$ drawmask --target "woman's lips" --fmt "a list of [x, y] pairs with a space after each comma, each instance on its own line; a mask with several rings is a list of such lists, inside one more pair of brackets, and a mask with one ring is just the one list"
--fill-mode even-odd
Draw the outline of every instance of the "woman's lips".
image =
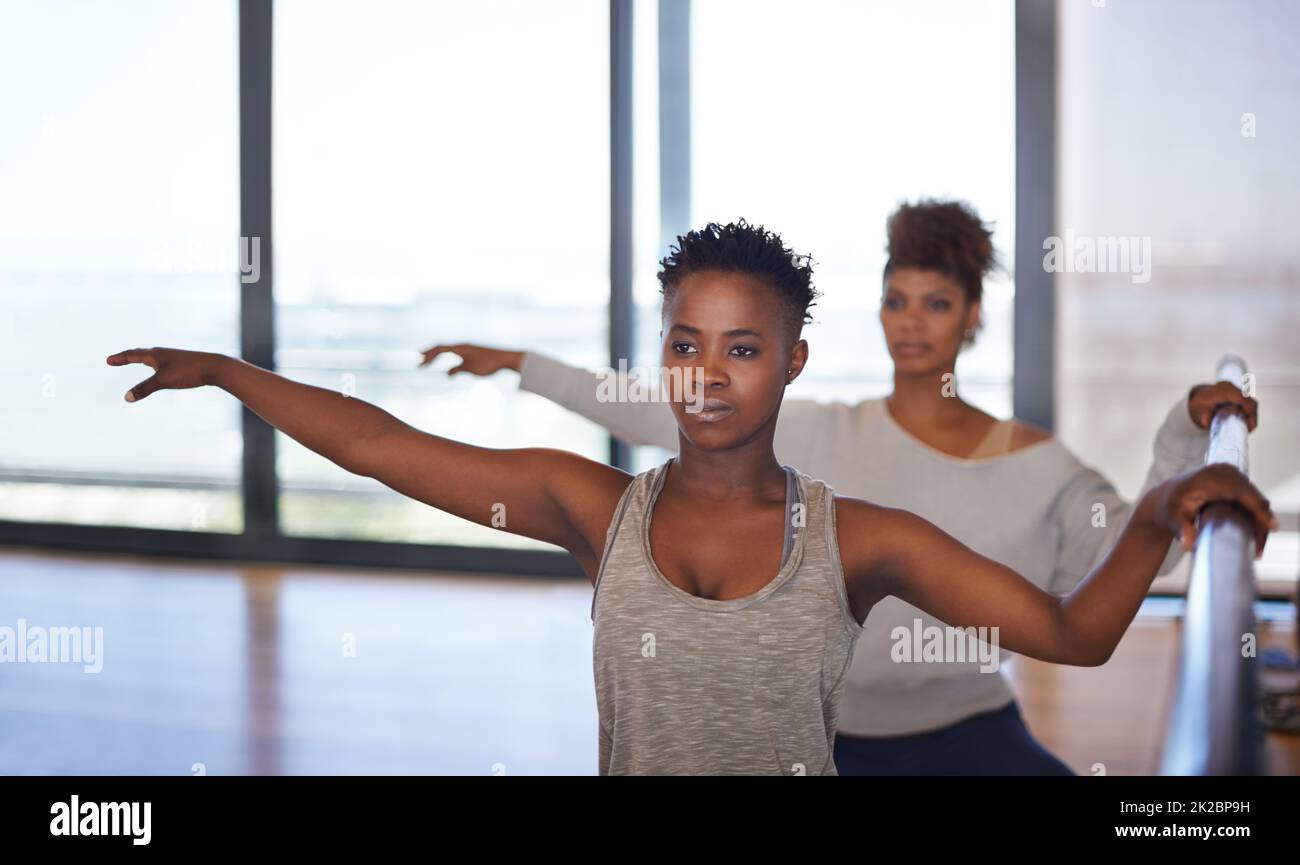
[[734, 408], [729, 404], [717, 399], [710, 398], [705, 400], [700, 411], [689, 414], [701, 422], [712, 423], [722, 420], [733, 413]]
[[896, 355], [907, 357], [912, 356], [919, 356], [928, 352], [930, 348], [929, 344], [918, 342], [899, 342], [894, 344], [894, 350]]

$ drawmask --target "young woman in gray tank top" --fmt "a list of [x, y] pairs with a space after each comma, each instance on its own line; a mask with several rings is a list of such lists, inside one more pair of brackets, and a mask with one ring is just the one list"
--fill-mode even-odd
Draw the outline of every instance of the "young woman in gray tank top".
[[663, 367], [693, 387], [676, 389], [671, 406], [679, 427], [680, 455], [637, 477], [574, 454], [548, 449], [493, 450], [430, 435], [357, 398], [297, 382], [220, 354], [161, 348], [127, 350], [108, 357], [109, 365], [146, 363], [155, 373], [126, 393], [130, 403], [160, 390], [212, 385], [230, 393], [269, 423], [342, 467], [462, 518], [561, 546], [573, 554], [593, 582], [594, 655], [601, 774], [835, 774], [832, 748], [843, 677], [863, 621], [877, 601], [894, 595], [957, 627], [989, 628], [1007, 650], [1058, 663], [1093, 666], [1104, 662], [1133, 618], [1175, 534], [1190, 543], [1198, 510], [1209, 501], [1235, 501], [1253, 515], [1260, 549], [1274, 520], [1267, 501], [1242, 473], [1220, 464], [1168, 479], [1144, 495], [1114, 549], [1066, 598], [1058, 598], [908, 512], [835, 495], [827, 485], [778, 463], [772, 442], [784, 389], [805, 368], [809, 348], [799, 334], [815, 297], [808, 260], [789, 251], [777, 235], [743, 222], [688, 233], [663, 262]]
[[[986, 277], [996, 266], [992, 230], [969, 205], [958, 201], [924, 200], [898, 206], [887, 222], [887, 259], [880, 279], [879, 322], [893, 370], [893, 390], [886, 398], [824, 402], [787, 392], [773, 441], [777, 460], [833, 485], [837, 492], [917, 514], [985, 556], [1001, 562], [1055, 595], [1066, 595], [1110, 550], [1131, 514], [1131, 502], [1059, 440], [1015, 419], [1000, 421], [964, 401], [956, 360], [978, 331]], [[946, 624], [896, 597], [874, 606], [844, 678], [835, 749], [836, 770], [845, 775], [1069, 775], [1072, 770], [1035, 740], [1024, 721], [1002, 664], [967, 655], [934, 659], [897, 651], [914, 633], [942, 631]], [[505, 368], [519, 373], [519, 389], [550, 400], [602, 426], [624, 443], [678, 450], [679, 428], [669, 408], [657, 402], [601, 399], [604, 375], [536, 353], [460, 343], [435, 345], [423, 351], [423, 367], [447, 351], [461, 359], [447, 374], [491, 375]], [[1210, 419], [1222, 405], [1235, 406], [1254, 430], [1258, 405], [1232, 382], [1216, 382], [1178, 390], [1151, 446], [1152, 459], [1143, 490], [1204, 464]], [[1173, 570], [1182, 551], [1173, 543], [1159, 573]]]

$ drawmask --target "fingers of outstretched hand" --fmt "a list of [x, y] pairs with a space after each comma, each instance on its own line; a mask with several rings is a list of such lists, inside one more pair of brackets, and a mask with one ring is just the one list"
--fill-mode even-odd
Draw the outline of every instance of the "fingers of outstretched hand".
[[134, 363], [143, 363], [155, 369], [157, 368], [157, 360], [153, 350], [137, 348], [116, 353], [107, 357], [107, 365], [119, 366]]
[[429, 365], [440, 355], [447, 352], [460, 353], [458, 350], [464, 346], [456, 345], [447, 345], [439, 344], [422, 351], [423, 360], [417, 366], [422, 367]]
[[124, 396], [125, 401], [134, 402], [142, 399], [158, 389], [157, 372], [160, 363], [155, 350], [137, 348], [116, 353], [107, 357], [106, 361], [108, 365], [117, 366], [128, 365], [134, 363], [142, 363], [155, 370], [155, 374], [127, 391]]
[[126, 392], [124, 399], [128, 402], [134, 402], [143, 399], [154, 392], [159, 389], [158, 377], [156, 374], [136, 385]]

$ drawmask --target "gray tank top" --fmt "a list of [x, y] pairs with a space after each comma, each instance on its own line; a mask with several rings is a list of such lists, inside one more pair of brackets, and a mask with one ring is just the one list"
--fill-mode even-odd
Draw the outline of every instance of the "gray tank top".
[[[749, 596], [727, 600], [702, 599], [679, 588], [666, 579], [650, 557], [649, 519], [671, 460], [634, 478], [621, 498], [607, 534], [592, 605], [595, 686], [599, 719], [599, 770], [602, 775], [641, 774], [836, 774], [832, 754], [839, 700], [854, 644], [862, 629], [850, 613], [835, 533], [832, 488], [786, 466], [797, 503], [788, 522], [794, 529], [784, 562], [774, 579]], [[699, 543], [698, 538], [683, 538], [682, 543]]]

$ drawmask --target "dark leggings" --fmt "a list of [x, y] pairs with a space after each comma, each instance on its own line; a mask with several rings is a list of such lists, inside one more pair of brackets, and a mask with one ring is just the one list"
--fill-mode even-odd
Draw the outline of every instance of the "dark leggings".
[[834, 747], [834, 759], [838, 773], [843, 776], [860, 775], [1074, 775], [1071, 770], [1036, 741], [1023, 723], [1016, 701], [1012, 701], [1002, 708], [973, 716], [950, 726], [924, 733], [893, 737], [860, 737], [837, 734]]

